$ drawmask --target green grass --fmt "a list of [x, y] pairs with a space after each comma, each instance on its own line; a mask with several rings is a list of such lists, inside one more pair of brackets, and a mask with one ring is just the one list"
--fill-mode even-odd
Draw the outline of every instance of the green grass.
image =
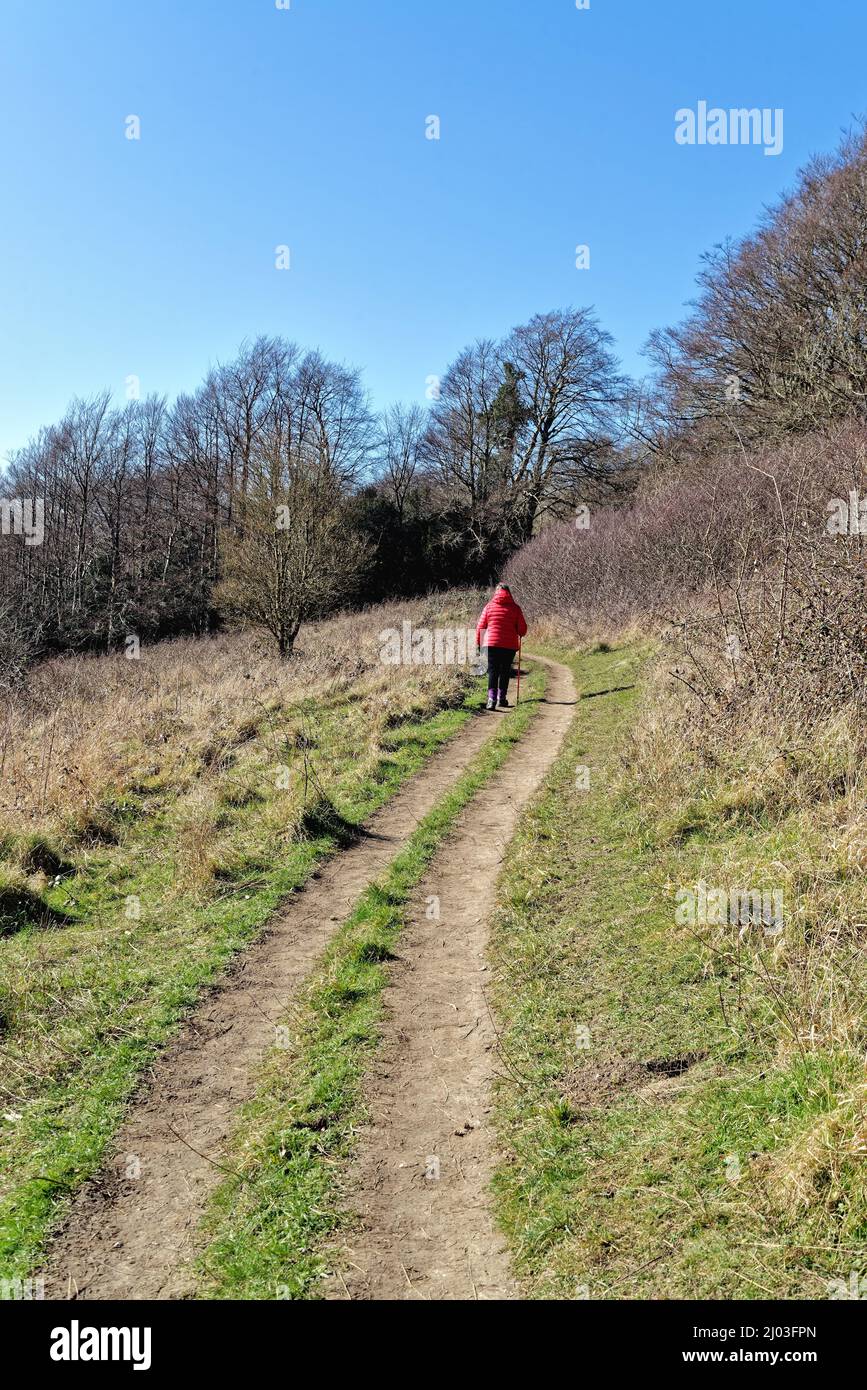
[[[862, 1048], [837, 1043], [806, 1045], [798, 1036], [800, 998], [777, 987], [784, 976], [768, 940], [696, 931], [675, 922], [676, 888], [697, 882], [771, 884], [825, 853], [820, 826], [792, 810], [737, 805], [737, 797], [687, 806], [676, 797], [665, 813], [644, 805], [629, 733], [640, 717], [643, 650], [626, 648], [580, 654], [551, 653], [570, 660], [583, 693], [610, 691], [579, 701], [579, 715], [543, 793], [525, 816], [501, 883], [492, 944], [495, 1007], [501, 1019], [508, 1074], [498, 1087], [495, 1114], [504, 1157], [494, 1181], [495, 1206], [528, 1297], [539, 1298], [827, 1298], [829, 1280], [867, 1269], [867, 1201], [864, 1154], [852, 1147], [864, 1077]], [[809, 941], [810, 925], [796, 916], [786, 947], [795, 958]], [[590, 767], [589, 790], [576, 788], [577, 766]], [[840, 969], [855, 968], [856, 953], [839, 950]]]
[[236, 1175], [224, 1181], [213, 1197], [205, 1224], [209, 1243], [201, 1262], [204, 1296], [219, 1299], [299, 1299], [316, 1297], [325, 1265], [327, 1242], [353, 1219], [342, 1198], [340, 1178], [366, 1117], [363, 1083], [380, 1035], [383, 990], [388, 980], [388, 964], [402, 929], [410, 897], [464, 807], [505, 760], [537, 709], [545, 672], [537, 667], [526, 683], [527, 701], [511, 712], [452, 789], [423, 820], [380, 881], [370, 885], [338, 932], [307, 986], [300, 1006], [286, 1019], [291, 1045], [271, 1051], [255, 1099], [243, 1110], [228, 1161]]
[[167, 787], [150, 800], [146, 790], [111, 809], [118, 844], [96, 844], [80, 858], [75, 875], [43, 890], [40, 903], [66, 916], [66, 925], [56, 927], [17, 907], [8, 920], [14, 929], [0, 944], [0, 1278], [22, 1277], [37, 1265], [49, 1230], [74, 1188], [96, 1171], [140, 1076], [209, 983], [218, 977], [234, 955], [253, 941], [272, 912], [346, 836], [379, 807], [480, 709], [484, 698], [478, 687], [456, 707], [420, 712], [418, 721], [389, 730], [377, 757], [369, 757], [368, 715], [351, 691], [307, 710], [319, 752], [312, 761], [328, 760], [328, 798], [316, 801], [308, 823], [286, 837], [269, 817], [279, 796], [272, 767], [285, 756], [264, 729], [244, 747], [244, 756], [220, 777], [213, 830], [206, 847], [217, 852], [220, 865], [206, 889], [178, 884], [178, 848], [196, 791], [178, 800]]

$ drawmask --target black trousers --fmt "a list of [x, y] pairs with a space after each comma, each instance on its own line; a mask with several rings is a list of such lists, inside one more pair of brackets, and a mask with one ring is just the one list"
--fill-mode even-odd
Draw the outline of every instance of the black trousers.
[[516, 654], [515, 649], [488, 646], [487, 650], [488, 654], [488, 684], [489, 690], [497, 690], [504, 699], [507, 693], [514, 658]]

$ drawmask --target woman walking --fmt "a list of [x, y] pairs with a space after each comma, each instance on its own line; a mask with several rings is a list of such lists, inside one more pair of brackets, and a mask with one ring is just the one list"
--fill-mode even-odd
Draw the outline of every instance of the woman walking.
[[515, 602], [507, 585], [500, 584], [482, 612], [477, 625], [477, 648], [481, 650], [483, 632], [487, 634], [488, 674], [488, 691], [487, 710], [509, 707], [507, 697], [512, 664], [521, 639], [527, 633], [527, 624], [520, 606]]

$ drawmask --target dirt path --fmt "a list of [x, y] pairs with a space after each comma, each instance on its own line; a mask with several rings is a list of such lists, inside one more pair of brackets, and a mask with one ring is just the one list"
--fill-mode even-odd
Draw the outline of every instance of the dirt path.
[[[575, 690], [568, 669], [550, 662], [549, 690], [528, 736], [465, 811], [417, 893], [387, 995], [386, 1035], [367, 1094], [373, 1120], [349, 1179], [348, 1203], [363, 1216], [363, 1229], [345, 1251], [335, 1252], [335, 1274], [326, 1284], [326, 1297], [377, 1300], [430, 1299], [506, 1299], [515, 1296], [502, 1239], [494, 1229], [487, 1202], [487, 1188], [493, 1167], [494, 1145], [488, 1122], [490, 1088], [496, 1069], [495, 1034], [485, 995], [487, 917], [504, 854], [520, 814], [558, 752], [573, 712]], [[440, 920], [427, 920], [427, 903], [438, 897]]]
[[382, 872], [419, 821], [436, 804], [498, 725], [498, 715], [476, 718], [367, 824], [365, 837], [330, 861], [313, 882], [274, 918], [266, 934], [239, 957], [224, 983], [206, 996], [147, 1077], [99, 1175], [82, 1188], [51, 1249], [45, 1272], [47, 1298], [166, 1299], [193, 1296], [195, 1286], [189, 1268], [204, 1202], [223, 1175], [217, 1166], [239, 1107], [251, 1097], [264, 1052], [274, 1044], [275, 1026], [290, 1004], [294, 992], [368, 882]]

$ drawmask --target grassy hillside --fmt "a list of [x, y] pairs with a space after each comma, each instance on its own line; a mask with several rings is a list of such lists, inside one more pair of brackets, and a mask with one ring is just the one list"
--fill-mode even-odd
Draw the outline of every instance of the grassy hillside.
[[[863, 840], [851, 834], [861, 809], [845, 772], [846, 746], [833, 731], [798, 760], [772, 759], [771, 736], [758, 734], [728, 762], [700, 756], [691, 744], [681, 700], [656, 677], [648, 645], [631, 644], [570, 657], [582, 689], [579, 717], [545, 792], [525, 821], [505, 875], [493, 942], [498, 1010], [504, 1023], [498, 1115], [504, 1158], [496, 1182], [497, 1208], [530, 1296], [565, 1298], [821, 1298], [863, 1264], [867, 1245], [867, 1089], [864, 1082]], [[783, 929], [682, 921], [683, 890], [702, 881], [709, 887], [781, 886], [785, 908]]]
[[43, 667], [6, 711], [0, 784], [0, 1044], [3, 1058], [0, 1118], [0, 1259], [4, 1273], [28, 1267], [61, 1200], [95, 1169], [139, 1076], [201, 990], [258, 931], [276, 906], [463, 723], [480, 701], [465, 667], [381, 665], [378, 632], [408, 618], [417, 624], [465, 622], [461, 598], [435, 608], [420, 603], [341, 619], [306, 632], [291, 664], [275, 662], [242, 637], [163, 644], [133, 661], [118, 658], [63, 659]]

